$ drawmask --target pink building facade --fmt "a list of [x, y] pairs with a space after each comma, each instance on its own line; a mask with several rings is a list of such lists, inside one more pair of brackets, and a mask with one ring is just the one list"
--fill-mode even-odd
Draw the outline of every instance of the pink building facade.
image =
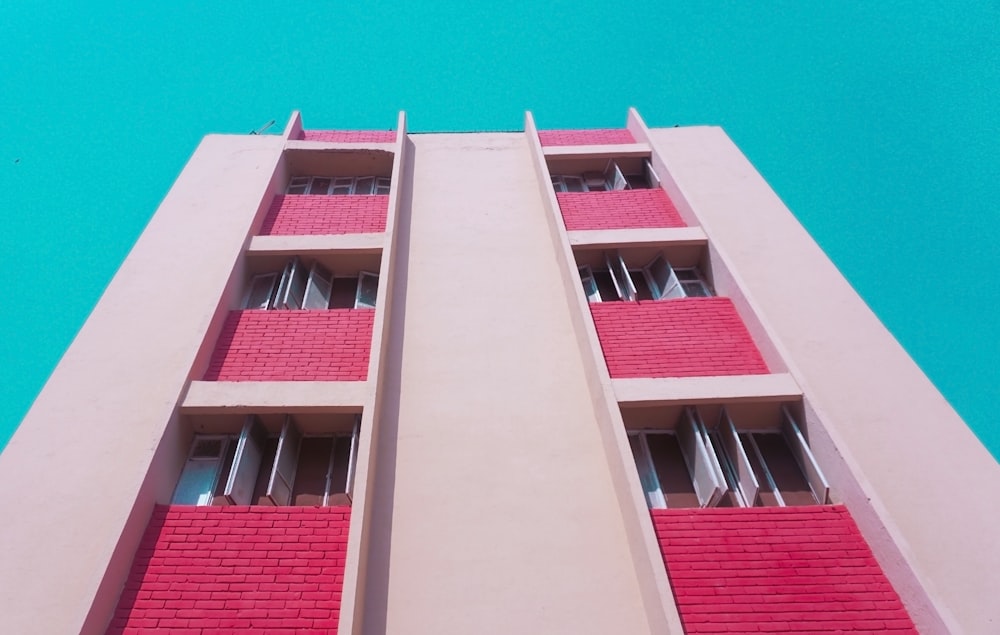
[[1000, 619], [994, 597], [1000, 588], [999, 504], [967, 486], [1000, 478], [1000, 468], [719, 128], [649, 129], [633, 109], [620, 130], [539, 130], [528, 113], [524, 133], [408, 134], [402, 113], [393, 131], [305, 131], [296, 112], [281, 136], [206, 137], [0, 458], [0, 483], [31, 482], [32, 488], [5, 488], [0, 498], [18, 516], [0, 527], [8, 555], [0, 572], [0, 631], [15, 633], [608, 633], [993, 633]]

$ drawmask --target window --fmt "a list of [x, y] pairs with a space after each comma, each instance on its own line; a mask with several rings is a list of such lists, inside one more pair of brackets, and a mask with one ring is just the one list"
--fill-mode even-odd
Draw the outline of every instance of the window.
[[391, 181], [389, 177], [364, 176], [360, 177], [333, 177], [308, 176], [304, 177], [291, 177], [286, 194], [339, 195], [387, 195], [390, 189]]
[[687, 297], [704, 297], [714, 295], [697, 268], [672, 268], [661, 253], [641, 269], [630, 269], [626, 264], [621, 254], [617, 252], [605, 254], [605, 269], [594, 270], [586, 264], [578, 268], [585, 294], [590, 302], [615, 301], [664, 300]]
[[644, 160], [639, 170], [629, 170], [625, 173], [618, 162], [610, 159], [603, 171], [590, 171], [575, 175], [551, 175], [551, 181], [556, 192], [577, 192], [608, 191], [628, 189], [649, 189], [659, 187], [660, 181], [648, 160]]
[[649, 508], [732, 507], [777, 506], [824, 504], [829, 502], [829, 487], [802, 434], [786, 407], [782, 407], [780, 429], [764, 431], [739, 431], [723, 407], [716, 429], [708, 430], [696, 409], [687, 407], [675, 430], [647, 430], [629, 432], [629, 442]]
[[346, 434], [303, 436], [290, 415], [286, 415], [278, 437], [270, 436], [258, 417], [249, 414], [239, 435], [196, 435], [173, 496], [172, 503], [187, 505], [311, 505], [326, 506], [350, 504], [357, 456], [360, 416], [356, 417], [353, 432]]
[[244, 309], [300, 309], [323, 310], [331, 308], [374, 308], [377, 294], [378, 273], [362, 272], [357, 276], [336, 276], [318, 261], [307, 267], [297, 256], [289, 261], [281, 273], [271, 272], [254, 275], [249, 282], [242, 305]]

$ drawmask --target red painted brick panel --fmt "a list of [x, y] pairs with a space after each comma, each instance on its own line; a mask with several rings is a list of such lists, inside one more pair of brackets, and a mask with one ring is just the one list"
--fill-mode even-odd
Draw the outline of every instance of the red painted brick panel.
[[284, 381], [293, 380], [336, 381], [364, 381], [367, 377], [375, 311], [370, 309], [307, 310], [253, 310], [231, 311], [226, 320], [204, 379], [224, 381]]
[[277, 195], [274, 200], [260, 230], [260, 235], [323, 235], [365, 233], [379, 233], [385, 231], [389, 196], [382, 195]]
[[890, 584], [846, 508], [842, 506], [813, 506], [809, 507], [773, 508], [652, 510], [652, 518], [684, 628], [686, 633], [902, 633], [917, 635], [916, 630], [897, 593]]
[[141, 542], [107, 635], [136, 635], [147, 632], [192, 634], [225, 633], [258, 634], [335, 633], [338, 626], [351, 507], [221, 507], [157, 506]]
[[591, 230], [641, 228], [684, 227], [685, 223], [664, 190], [657, 188], [595, 192], [558, 192], [557, 197], [567, 230]]
[[349, 131], [327, 130], [304, 130], [301, 139], [308, 141], [343, 143], [394, 143], [397, 138], [397, 131]]
[[590, 303], [590, 308], [611, 378], [709, 376], [753, 374], [765, 374], [769, 371], [759, 351], [729, 298], [711, 297], [707, 298], [689, 298], [659, 301]]
[[544, 146], [604, 145], [631, 144], [636, 142], [630, 131], [623, 129], [593, 129], [571, 130], [544, 130], [538, 131], [540, 142]]

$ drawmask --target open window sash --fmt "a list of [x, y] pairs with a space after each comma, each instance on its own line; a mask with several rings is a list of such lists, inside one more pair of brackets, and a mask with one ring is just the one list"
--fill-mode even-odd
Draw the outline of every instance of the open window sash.
[[290, 415], [286, 415], [279, 440], [277, 449], [268, 484], [266, 494], [271, 503], [277, 506], [285, 506], [291, 503], [293, 485], [297, 469], [299, 450], [302, 436], [294, 424]]
[[829, 485], [799, 428], [789, 412], [786, 406], [782, 406], [782, 433], [789, 447], [808, 483], [817, 502], [821, 504], [829, 504]]
[[579, 266], [578, 270], [585, 294], [589, 302], [601, 302], [601, 298], [599, 290], [591, 268], [587, 265]]
[[695, 408], [687, 407], [688, 416], [693, 422], [696, 431], [701, 438], [702, 444], [706, 449], [708, 454], [709, 463], [716, 477], [716, 480], [720, 487], [720, 492], [717, 499], [710, 504], [715, 507], [729, 490], [729, 486], [723, 469], [719, 460], [719, 456], [712, 444], [710, 436], [704, 423], [700, 415]]
[[751, 463], [740, 439], [737, 431], [727, 411], [723, 408], [720, 416], [719, 433], [726, 456], [731, 467], [731, 472], [735, 480], [735, 484], [748, 507], [753, 507], [756, 503], [760, 485]]
[[646, 439], [646, 434], [634, 432], [628, 435], [629, 441], [639, 478], [648, 507], [652, 509], [665, 508], [666, 502], [655, 469]]
[[282, 282], [279, 289], [276, 305], [278, 309], [303, 309], [303, 303], [308, 280], [308, 273], [297, 256], [288, 263], [282, 277]]
[[355, 308], [375, 308], [377, 297], [379, 278], [378, 274], [369, 272], [362, 271], [359, 275], [358, 283], [355, 301]]
[[659, 188], [661, 184], [661, 181], [651, 164], [651, 163], [648, 159], [644, 161], [644, 170], [647, 181], [651, 189]]
[[702, 507], [714, 507], [719, 503], [728, 489], [721, 468], [718, 464], [707, 438], [707, 434], [696, 415], [692, 415], [690, 407], [677, 427], [676, 436], [698, 499]]
[[610, 160], [604, 172], [605, 183], [608, 190], [618, 190], [631, 189], [627, 181], [616, 162]]
[[613, 256], [605, 253], [605, 259], [615, 287], [620, 299], [624, 301], [635, 301], [637, 298], [637, 292], [628, 270], [620, 253], [616, 251]]
[[309, 273], [301, 308], [313, 310], [324, 310], [329, 308], [332, 292], [333, 280], [333, 276], [330, 271], [318, 263], [314, 263]]
[[674, 270], [662, 255], [658, 255], [642, 269], [645, 278], [655, 300], [662, 300], [687, 297], [685, 292]]
[[348, 499], [353, 501], [353, 488], [357, 465], [357, 459], [359, 448], [360, 432], [361, 416], [357, 414], [351, 436], [349, 461], [345, 488]]
[[267, 437], [267, 432], [255, 415], [248, 415], [238, 440], [233, 462], [224, 492], [225, 497], [229, 504], [236, 505], [247, 505], [251, 504], [259, 472], [261, 467], [264, 447]]
[[266, 310], [271, 308], [275, 285], [278, 277], [276, 273], [263, 274], [255, 275], [251, 280], [244, 298], [243, 305], [243, 309], [253, 309]]

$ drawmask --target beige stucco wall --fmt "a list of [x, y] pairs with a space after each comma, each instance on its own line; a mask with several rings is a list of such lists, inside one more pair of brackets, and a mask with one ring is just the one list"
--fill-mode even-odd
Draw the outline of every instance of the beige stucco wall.
[[[275, 171], [283, 143], [277, 136], [209, 136], [202, 142], [61, 361], [0, 458], [0, 508], [7, 510], [7, 521], [0, 523], [0, 543], [3, 547], [0, 581], [0, 633], [103, 633], [154, 501], [168, 499], [182, 458], [177, 455], [177, 405], [228, 284], [234, 266]], [[163, 473], [173, 473], [171, 480], [156, 478]]]
[[389, 372], [384, 389], [372, 525], [365, 594], [364, 633], [650, 632], [586, 382], [528, 148], [523, 134], [411, 135], [413, 168], [403, 178], [411, 193], [404, 199], [399, 230], [398, 270], [389, 338]]
[[738, 286], [742, 310], [754, 312], [761, 328], [804, 391], [810, 441], [834, 487], [834, 496], [846, 502], [922, 632], [996, 633], [1000, 626], [1000, 544], [995, 535], [1000, 523], [1000, 497], [993, 495], [1000, 467], [832, 264], [727, 136], [718, 128], [654, 129], [649, 133], [654, 155], [670, 174], [668, 189], [700, 223], [712, 243], [714, 264], [726, 271], [724, 285]]

